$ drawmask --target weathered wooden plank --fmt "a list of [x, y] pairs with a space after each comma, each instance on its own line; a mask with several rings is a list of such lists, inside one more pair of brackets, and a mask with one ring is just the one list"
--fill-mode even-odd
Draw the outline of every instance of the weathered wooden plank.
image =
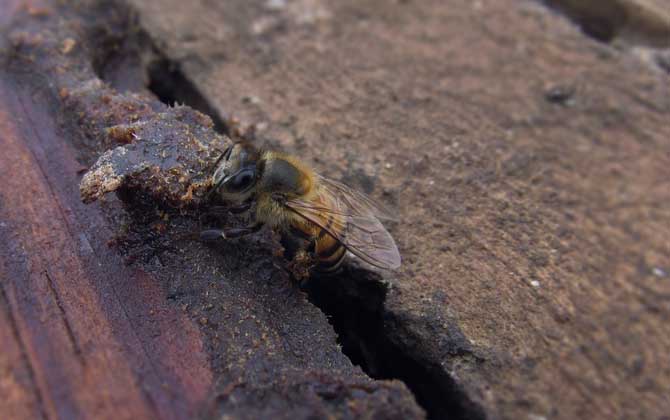
[[[393, 228], [405, 261], [390, 294], [344, 275], [319, 287], [315, 295], [330, 312], [350, 355], [376, 377], [401, 377], [411, 384], [433, 417], [484, 413], [495, 418], [660, 418], [670, 405], [669, 214], [669, 94], [666, 74], [626, 50], [616, 50], [585, 37], [567, 21], [537, 4], [510, 0], [492, 2], [280, 1], [191, 2], [142, 0], [130, 2], [153, 46], [123, 25], [122, 14], [84, 8], [86, 19], [77, 18], [70, 8], [61, 25], [48, 12], [15, 29], [12, 40], [22, 70], [47, 78], [22, 87], [3, 80], [2, 142], [0, 199], [7, 322], [16, 329], [7, 354], [23, 353], [35, 380], [9, 387], [17, 392], [17, 410], [37, 410], [47, 415], [188, 417], [201, 410], [213, 416], [421, 416], [403, 387], [366, 379], [339, 351], [325, 317], [301, 297], [281, 297], [268, 284], [284, 274], [271, 255], [277, 243], [263, 235], [209, 249], [181, 238], [195, 228], [195, 215], [153, 209], [181, 199], [183, 185], [165, 174], [202, 170], [182, 139], [191, 137], [209, 147], [215, 135], [195, 114], [167, 108], [145, 96], [126, 97], [98, 82], [91, 60], [104, 68], [97, 72], [115, 86], [143, 89], [123, 78], [149, 76], [157, 94], [215, 113], [224, 128], [259, 142], [268, 140], [300, 155], [322, 172], [368, 190], [395, 208], [403, 223]], [[78, 201], [79, 163], [120, 140], [103, 134], [109, 125], [133, 124], [141, 136], [122, 136], [118, 163], [165, 164], [155, 173], [136, 170], [130, 190], [153, 193], [151, 203], [126, 196], [126, 214], [114, 200], [102, 212]], [[128, 213], [137, 219], [122, 250], [104, 245], [122, 230]], [[646, 40], [666, 42], [664, 20], [654, 21]], [[113, 34], [101, 52], [90, 34]], [[158, 60], [147, 71], [142, 60]], [[169, 168], [178, 156], [185, 164]], [[114, 64], [129, 64], [120, 74]]]
[[24, 346], [18, 334], [18, 330], [2, 288], [0, 290], [0, 343], [2, 343], [2, 350], [0, 354], [0, 396], [0, 411], [6, 418], [17, 419], [42, 419], [46, 417], [40, 392], [36, 385], [34, 377], [34, 371], [27, 358]]
[[[271, 140], [304, 157], [324, 173], [367, 188], [394, 207], [401, 222], [393, 231], [404, 259], [397, 290], [385, 302], [387, 334], [427, 370], [422, 381], [438, 372], [453, 376], [493, 418], [658, 418], [667, 414], [670, 403], [669, 250], [670, 108], [667, 73], [627, 49], [616, 49], [585, 36], [569, 20], [536, 2], [441, 0], [416, 2], [358, 1], [264, 1], [192, 2], [192, 14], [176, 12], [176, 1], [133, 1], [143, 26], [226, 122], [260, 142]], [[644, 45], [667, 46], [668, 18], [637, 7], [646, 1], [571, 2], [607, 15], [623, 4], [630, 19], [620, 23], [613, 34]], [[427, 389], [416, 376], [417, 388], [439, 407], [440, 394]]]
[[[1, 176], [5, 180], [0, 191], [4, 226], [5, 260], [2, 285], [31, 365], [35, 366], [35, 375], [49, 417], [144, 418], [150, 417], [177, 418], [193, 415], [195, 407], [205, 396], [211, 376], [197, 331], [178, 309], [166, 308], [163, 296], [150, 275], [125, 267], [121, 258], [112, 255], [106, 244], [109, 237], [102, 216], [91, 212], [80, 203], [77, 184], [81, 167], [62, 140], [53, 121], [40, 104], [16, 89], [16, 85], [2, 81], [3, 110], [0, 116], [4, 153], [0, 163]], [[132, 300], [126, 291], [119, 293], [113, 289], [124, 286], [132, 290]], [[172, 339], [176, 334], [184, 344]], [[132, 306], [141, 302], [145, 307]]]
[[[125, 196], [126, 203], [111, 199], [98, 206], [84, 206], [78, 191], [85, 161], [91, 163], [108, 147], [125, 144], [138, 162], [163, 163], [156, 171], [145, 173], [147, 185], [133, 185], [143, 191], [190, 182], [174, 179], [175, 170], [185, 174], [202, 171], [198, 153], [216, 146], [208, 118], [186, 109], [169, 109], [146, 93], [122, 94], [101, 83], [93, 71], [98, 59], [107, 57], [95, 47], [115, 39], [90, 36], [129, 31], [124, 8], [110, 10], [109, 4], [92, 2], [72, 8], [53, 3], [37, 14], [20, 12], [3, 40], [3, 72], [0, 76], [0, 123], [4, 153], [0, 158], [0, 176], [8, 181], [0, 185], [0, 218], [5, 223], [0, 250], [4, 262], [1, 286], [35, 380], [35, 394], [40, 396], [46, 417], [81, 418], [192, 418], [199, 414], [240, 418], [352, 417], [421, 418], [423, 413], [403, 384], [392, 381], [374, 381], [355, 368], [341, 352], [327, 318], [300, 293], [286, 287], [287, 273], [274, 263], [269, 234], [260, 240], [266, 247], [233, 244], [210, 250], [192, 239], [198, 215], [141, 197]], [[150, 130], [118, 139], [107, 129], [137, 123]], [[181, 194], [178, 190], [162, 191], [179, 201]]]

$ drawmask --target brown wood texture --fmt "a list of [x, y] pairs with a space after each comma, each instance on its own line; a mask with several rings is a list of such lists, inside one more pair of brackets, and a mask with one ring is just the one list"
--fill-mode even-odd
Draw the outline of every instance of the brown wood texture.
[[[653, 53], [613, 47], [590, 39], [568, 20], [535, 2], [505, 1], [338, 2], [306, 1], [268, 3], [261, 1], [193, 2], [192, 14], [178, 13], [164, 1], [135, 1], [141, 22], [221, 115], [263, 139], [270, 139], [314, 162], [319, 171], [372, 191], [392, 203], [402, 221], [393, 231], [404, 259], [397, 293], [389, 294], [385, 307], [396, 328], [392, 334], [415, 357], [424, 359], [432, 371], [449, 370], [492, 417], [603, 418], [657, 418], [668, 413], [670, 393], [668, 305], [670, 250], [668, 201], [670, 197], [670, 94], [667, 74], [654, 64]], [[668, 33], [661, 15], [646, 27], [642, 14], [628, 21], [630, 33]], [[475, 350], [461, 352], [447, 326], [455, 323]], [[591, 2], [600, 11], [611, 11], [606, 2]]]
[[[4, 0], [0, 5], [3, 56], [0, 89], [0, 417], [17, 418], [411, 418], [453, 418], [558, 419], [623, 418], [662, 419], [670, 410], [670, 76], [662, 65], [666, 52], [638, 47], [665, 45], [666, 18], [623, 0], [629, 12], [645, 10], [612, 33], [615, 46], [588, 37], [564, 17], [534, 1], [241, 0], [184, 2], [175, 0], [83, 1], [75, 5]], [[322, 173], [370, 193], [392, 208], [402, 222], [390, 227], [404, 259], [400, 272], [382, 275], [394, 285], [387, 290], [378, 277], [354, 268], [333, 279], [317, 280], [305, 293], [274, 287], [286, 279], [279, 243], [269, 232], [211, 247], [184, 238], [198, 229], [199, 214], [187, 206], [200, 203], [203, 185], [188, 177], [205, 165], [197, 159], [229, 140], [211, 127], [296, 153]], [[160, 104], [182, 101], [210, 115], [215, 122], [187, 109]]]
[[[207, 361], [200, 351], [202, 343], [194, 323], [176, 308], [167, 306], [151, 275], [128, 267], [106, 246], [110, 233], [98, 211], [81, 204], [78, 188], [81, 168], [51, 117], [36, 98], [4, 79], [0, 87], [2, 100], [0, 115], [3, 151], [1, 162], [3, 185], [0, 192], [2, 221], [2, 275], [3, 335], [10, 338], [7, 355], [20, 364], [12, 369], [22, 374], [23, 398], [35, 412], [51, 418], [93, 417], [98, 418], [184, 418], [195, 414], [192, 410], [196, 403], [203, 400], [211, 378]], [[11, 398], [1, 403], [19, 404]]]
[[[181, 419], [226, 415], [236, 418], [291, 418], [311, 416], [419, 418], [424, 415], [405, 386], [397, 381], [374, 381], [355, 368], [340, 350], [325, 315], [308, 302], [304, 294], [287, 287], [285, 272], [274, 265], [270, 250], [259, 255], [235, 244], [214, 251], [191, 239], [197, 228], [197, 217], [169, 207], [160, 209], [152, 203], [126, 207], [114, 198], [94, 207], [83, 204], [79, 185], [85, 172], [116, 136], [106, 128], [136, 121], [144, 115], [156, 130], [146, 135], [179, 140], [187, 136], [205, 132], [214, 146], [217, 138], [207, 117], [185, 109], [170, 109], [148, 94], [126, 95], [103, 85], [91, 68], [97, 37], [85, 28], [116, 29], [109, 4], [92, 2], [71, 5], [12, 3], [1, 9], [3, 14], [2, 65], [0, 76], [0, 178], [4, 179], [0, 189], [0, 332], [2, 339], [0, 357], [1, 418], [126, 419], [151, 418]], [[174, 198], [184, 195], [175, 185], [174, 165], [193, 164], [188, 153], [177, 148], [178, 156], [169, 156], [156, 188], [166, 185]], [[165, 159], [167, 142], [153, 142], [151, 151], [138, 142], [136, 151], [150, 158]], [[189, 139], [197, 157], [205, 138]], [[179, 224], [181, 231], [173, 236], [165, 226]], [[272, 282], [279, 278], [279, 290]]]

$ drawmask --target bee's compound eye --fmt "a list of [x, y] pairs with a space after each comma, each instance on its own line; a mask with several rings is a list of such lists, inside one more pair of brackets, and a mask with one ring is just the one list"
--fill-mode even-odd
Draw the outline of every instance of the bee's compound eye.
[[232, 192], [241, 192], [246, 190], [251, 187], [255, 179], [255, 171], [248, 169], [242, 171], [231, 178], [226, 184], [226, 189]]

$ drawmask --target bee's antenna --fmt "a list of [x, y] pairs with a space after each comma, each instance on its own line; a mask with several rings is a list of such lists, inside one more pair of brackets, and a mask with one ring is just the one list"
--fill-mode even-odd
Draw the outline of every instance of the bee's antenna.
[[[219, 164], [223, 159], [227, 160], [230, 156], [232, 149], [234, 145], [230, 145], [220, 155], [212, 166], [212, 173], [215, 172]], [[214, 194], [226, 179], [221, 179], [209, 192], [206, 197], [206, 200], [210, 200], [212, 195]]]
[[213, 167], [213, 171], [215, 171], [218, 165], [224, 158], [227, 159], [229, 158], [232, 151], [233, 145], [231, 145], [226, 148], [217, 159], [212, 166]]
[[209, 192], [206, 197], [206, 200], [209, 201], [214, 193], [215, 193], [227, 178], [221, 180], [216, 184], [214, 186]]

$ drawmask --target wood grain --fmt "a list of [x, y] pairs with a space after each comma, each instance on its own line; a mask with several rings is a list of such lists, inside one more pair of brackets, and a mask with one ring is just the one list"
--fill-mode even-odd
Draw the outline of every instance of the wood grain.
[[194, 407], [204, 398], [211, 379], [207, 358], [199, 351], [202, 346], [197, 329], [182, 312], [166, 306], [163, 295], [149, 274], [125, 267], [121, 258], [110, 251], [106, 245], [109, 236], [103, 216], [80, 203], [77, 186], [81, 168], [51, 117], [43, 108], [15, 84], [2, 79], [0, 111], [3, 153], [0, 159], [0, 175], [4, 181], [0, 189], [2, 250], [3, 334], [12, 334], [16, 349], [2, 354], [23, 362], [34, 390], [32, 398], [1, 400], [0, 405], [25, 401], [27, 410], [33, 405], [49, 418], [153, 418], [182, 418], [194, 415]]

